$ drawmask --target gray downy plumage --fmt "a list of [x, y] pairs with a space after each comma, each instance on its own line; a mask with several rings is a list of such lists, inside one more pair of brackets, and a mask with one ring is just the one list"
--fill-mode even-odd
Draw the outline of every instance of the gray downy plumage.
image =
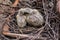
[[[36, 26], [42, 25], [44, 22], [43, 16], [42, 15], [38, 10], [29, 8], [23, 8], [19, 9], [18, 13], [16, 19], [17, 17], [17, 22], [20, 27], [21, 27], [26, 26], [26, 22], [31, 25]], [[22, 22], [23, 19], [23, 24]], [[24, 16], [24, 17], [23, 18], [23, 16]], [[22, 25], [23, 25], [24, 26], [22, 26]]]

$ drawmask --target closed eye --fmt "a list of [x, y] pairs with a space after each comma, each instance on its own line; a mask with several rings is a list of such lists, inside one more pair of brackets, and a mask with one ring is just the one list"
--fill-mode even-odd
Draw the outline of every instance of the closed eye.
[[23, 15], [25, 15], [30, 14], [26, 12], [25, 11]]

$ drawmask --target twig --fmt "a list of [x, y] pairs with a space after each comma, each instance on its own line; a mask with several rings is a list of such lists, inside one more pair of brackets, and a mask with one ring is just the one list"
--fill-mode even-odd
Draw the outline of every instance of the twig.
[[19, 34], [11, 33], [5, 32], [7, 33], [4, 32], [3, 34], [8, 36], [17, 37], [29, 37], [33, 38], [35, 36], [30, 36], [26, 34]]
[[20, 0], [15, 0], [15, 1], [12, 6], [15, 7], [16, 7], [19, 1]]

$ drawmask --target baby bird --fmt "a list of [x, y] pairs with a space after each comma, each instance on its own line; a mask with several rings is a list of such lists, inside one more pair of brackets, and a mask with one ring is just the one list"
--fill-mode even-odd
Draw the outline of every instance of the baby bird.
[[[44, 22], [44, 21], [43, 17], [41, 13], [39, 13], [39, 11], [35, 9], [31, 9], [33, 10], [31, 15], [27, 15], [27, 19], [26, 19], [28, 23], [29, 24], [35, 26], [39, 26], [43, 24]], [[31, 11], [31, 10], [30, 9], [30, 11]]]
[[[19, 11], [16, 17], [18, 26], [20, 27], [24, 27], [26, 24], [26, 17], [27, 16], [21, 15], [24, 14]], [[21, 14], [20, 14], [20, 13], [21, 13]]]
[[26, 22], [27, 23], [34, 26], [39, 26], [43, 24], [44, 22], [43, 16], [42, 15], [38, 10], [29, 8], [21, 8], [18, 13], [16, 19], [17, 17], [17, 20], [18, 26], [22, 27], [26, 26]]

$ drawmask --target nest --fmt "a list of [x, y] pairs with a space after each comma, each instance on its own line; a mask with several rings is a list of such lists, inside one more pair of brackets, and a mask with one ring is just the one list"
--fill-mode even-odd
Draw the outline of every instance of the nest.
[[[57, 12], [56, 12], [56, 9], [55, 9], [56, 7], [55, 6], [56, 6], [56, 1], [55, 0], [32, 0], [32, 1], [28, 1], [29, 2], [21, 1], [16, 8], [13, 8], [9, 6], [8, 5], [0, 4], [0, 7], [4, 7], [5, 6], [6, 8], [5, 9], [3, 9], [4, 11], [1, 11], [2, 13], [6, 13], [4, 15], [6, 15], [6, 17], [5, 18], [9, 17], [9, 19], [10, 21], [8, 22], [8, 24], [10, 28], [10, 31], [11, 33], [17, 33], [17, 34], [27, 34], [27, 35], [32, 35], [32, 36], [35, 36], [32, 38], [30, 36], [28, 38], [20, 38], [20, 37], [17, 37], [17, 38], [11, 38], [11, 37], [4, 36], [3, 34], [0, 34], [0, 38], [1, 40], [58, 40], [59, 39], [59, 36], [58, 35], [60, 34], [58, 32], [59, 32], [60, 18], [58, 16]], [[21, 28], [20, 30], [17, 24], [17, 21], [16, 21], [16, 15], [17, 15], [17, 12], [20, 8], [25, 8], [25, 7], [28, 7], [33, 9], [36, 9], [39, 10], [42, 14], [44, 16], [45, 23], [43, 24], [43, 26], [39, 28], [40, 27], [26, 26], [27, 27]], [[11, 9], [15, 10], [15, 12], [14, 12], [15, 14], [14, 15], [10, 16], [10, 13], [13, 13], [13, 12], [11, 12]], [[9, 10], [9, 11], [6, 11], [6, 10]], [[9, 7], [7, 8], [7, 7]], [[23, 2], [24, 2], [24, 3]], [[2, 6], [1, 5], [2, 5]], [[3, 18], [4, 19], [4, 18]], [[2, 21], [3, 22], [3, 21]], [[3, 26], [3, 25], [2, 26]]]

